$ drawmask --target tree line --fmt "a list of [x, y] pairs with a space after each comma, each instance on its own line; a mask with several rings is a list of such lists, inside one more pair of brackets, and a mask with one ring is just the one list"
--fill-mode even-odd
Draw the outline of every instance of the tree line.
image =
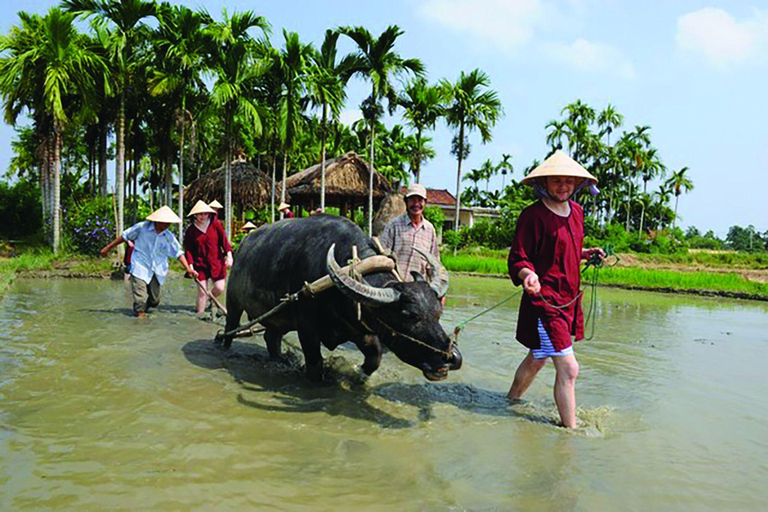
[[[235, 152], [244, 152], [276, 181], [317, 162], [324, 170], [327, 152], [336, 155], [349, 151], [367, 154], [373, 167], [392, 181], [407, 181], [411, 172], [419, 182], [422, 164], [436, 154], [427, 134], [441, 117], [456, 133], [451, 151], [457, 158], [457, 196], [461, 185], [461, 164], [469, 152], [469, 134], [478, 130], [483, 143], [491, 141], [491, 130], [503, 112], [497, 93], [490, 88], [490, 79], [481, 69], [461, 73], [455, 82], [445, 79], [428, 84], [425, 65], [418, 59], [402, 57], [394, 47], [403, 30], [391, 25], [377, 37], [361, 25], [328, 29], [319, 48], [300, 39], [297, 33], [283, 29], [280, 46], [276, 46], [269, 21], [251, 11], [228, 13], [225, 9], [219, 21], [203, 10], [143, 0], [65, 0], [42, 16], [20, 12], [18, 23], [0, 39], [0, 89], [6, 122], [16, 126], [23, 113], [31, 119], [31, 126], [18, 126], [11, 172], [22, 178], [39, 181], [44, 218], [54, 252], [60, 245], [62, 180], [71, 175], [94, 196], [108, 197], [107, 161], [115, 159], [114, 206], [118, 233], [129, 213], [135, 216], [142, 193], [152, 202], [174, 204], [181, 216], [184, 212], [183, 185], [223, 161], [226, 168], [225, 219], [231, 233], [231, 161]], [[356, 75], [370, 83], [370, 93], [359, 106], [364, 118], [350, 128], [339, 122], [349, 80]], [[411, 133], [398, 124], [389, 129], [382, 123], [385, 106], [391, 115], [399, 108]], [[337, 45], [341, 37], [351, 40], [353, 52], [341, 56]], [[369, 186], [368, 223], [372, 223], [372, 182]], [[398, 78], [408, 79], [401, 91], [397, 89]], [[78, 19], [88, 23], [85, 32], [78, 29]], [[321, 207], [326, 198], [322, 179]], [[283, 187], [278, 200], [286, 199]]]

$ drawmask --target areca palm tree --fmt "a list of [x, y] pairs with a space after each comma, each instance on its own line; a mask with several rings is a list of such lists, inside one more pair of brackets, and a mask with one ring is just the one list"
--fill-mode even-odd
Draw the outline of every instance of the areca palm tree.
[[403, 59], [394, 49], [395, 40], [404, 33], [397, 25], [390, 25], [377, 39], [365, 27], [343, 27], [338, 30], [353, 40], [357, 46], [358, 65], [352, 70], [352, 74], [360, 74], [371, 80], [371, 95], [364, 101], [363, 110], [364, 116], [369, 123], [370, 131], [370, 159], [368, 215], [368, 233], [372, 235], [373, 209], [373, 185], [374, 157], [375, 124], [382, 111], [379, 101], [386, 97], [391, 111], [396, 107], [396, 93], [392, 82], [393, 78], [409, 71], [420, 77], [424, 71], [424, 65], [417, 59]]
[[673, 242], [674, 240], [674, 232], [676, 225], [679, 197], [684, 191], [687, 192], [693, 189], [693, 182], [686, 173], [690, 170], [687, 166], [682, 168], [678, 171], [673, 173], [667, 181], [666, 184], [673, 189], [675, 197], [675, 205], [673, 221]]
[[[158, 51], [160, 65], [154, 70], [154, 74], [149, 81], [149, 92], [154, 95], [167, 96], [175, 92], [179, 98], [178, 108], [174, 109], [174, 119], [179, 131], [179, 159], [178, 208], [180, 218], [184, 218], [184, 153], [187, 128], [194, 126], [194, 115], [187, 109], [187, 99], [189, 94], [206, 89], [200, 77], [205, 68], [207, 33], [205, 29], [213, 20], [207, 13], [193, 11], [183, 6], [161, 8], [159, 17], [158, 38], [153, 42]], [[179, 234], [184, 226], [179, 225]]]
[[[53, 252], [58, 253], [60, 241], [60, 192], [61, 170], [61, 146], [62, 136], [74, 116], [79, 114], [92, 115], [91, 103], [93, 96], [94, 76], [107, 74], [106, 64], [86, 46], [86, 39], [79, 33], [74, 25], [74, 15], [62, 12], [59, 8], [52, 8], [40, 22], [37, 44], [1, 63], [2, 77], [0, 88], [4, 93], [10, 89], [14, 83], [21, 89], [12, 95], [20, 99], [25, 90], [38, 97], [29, 104], [41, 110], [43, 115], [49, 119], [52, 132], [52, 162], [53, 174], [51, 211], [53, 230]], [[29, 79], [41, 79], [42, 90], [37, 89], [38, 85], [28, 84]]]
[[501, 190], [504, 191], [505, 187], [505, 181], [506, 175], [514, 172], [513, 166], [510, 160], [513, 156], [509, 154], [502, 154], [502, 160], [497, 164], [495, 168], [496, 172], [502, 174], [502, 186]]
[[597, 116], [597, 122], [600, 129], [600, 136], [606, 135], [606, 144], [610, 146], [610, 137], [613, 131], [622, 125], [624, 118], [622, 114], [618, 113], [614, 106], [609, 103]]
[[222, 115], [224, 123], [225, 163], [225, 226], [227, 237], [231, 238], [232, 217], [231, 172], [232, 153], [235, 142], [235, 123], [237, 118], [256, 134], [261, 134], [263, 109], [247, 94], [254, 88], [254, 84], [265, 72], [268, 66], [256, 53], [255, 41], [249, 33], [250, 29], [256, 28], [266, 33], [270, 30], [266, 19], [249, 11], [242, 13], [233, 13], [230, 17], [224, 9], [222, 22], [215, 22], [210, 25], [212, 64], [216, 79], [211, 92], [212, 103]]
[[330, 29], [325, 32], [325, 37], [320, 50], [312, 54], [309, 81], [310, 100], [316, 106], [320, 106], [322, 110], [321, 127], [321, 191], [320, 206], [321, 210], [325, 211], [325, 179], [326, 157], [326, 145], [329, 128], [329, 116], [336, 123], [346, 98], [345, 87], [353, 69], [359, 66], [358, 57], [354, 55], [348, 55], [337, 64], [337, 44], [340, 33]]
[[503, 109], [497, 93], [489, 88], [491, 79], [482, 71], [477, 68], [468, 74], [462, 73], [455, 84], [445, 80], [441, 81], [441, 86], [446, 103], [445, 112], [445, 118], [448, 125], [457, 130], [456, 139], [457, 171], [456, 204], [454, 224], [454, 229], [459, 230], [459, 221], [461, 197], [461, 167], [462, 161], [465, 157], [465, 138], [467, 134], [475, 130], [479, 131], [483, 144], [492, 140], [491, 129], [503, 114]]
[[404, 110], [404, 116], [411, 127], [416, 130], [416, 145], [419, 152], [414, 158], [415, 167], [413, 171], [417, 183], [420, 183], [421, 165], [426, 155], [421, 152], [423, 131], [427, 129], [434, 129], [437, 119], [443, 115], [442, 96], [440, 87], [434, 86], [429, 86], [426, 80], [422, 77], [417, 77], [408, 84], [398, 99], [398, 103]]
[[136, 64], [133, 51], [139, 34], [146, 28], [142, 20], [157, 15], [156, 3], [143, 0], [61, 0], [65, 10], [84, 17], [94, 16], [102, 22], [111, 24], [114, 28], [110, 33], [110, 48], [113, 59], [117, 65], [118, 74], [114, 88], [119, 96], [119, 106], [116, 131], [117, 146], [115, 187], [117, 198], [117, 233], [122, 232], [124, 221], [124, 193], [125, 169], [126, 97], [131, 71]]

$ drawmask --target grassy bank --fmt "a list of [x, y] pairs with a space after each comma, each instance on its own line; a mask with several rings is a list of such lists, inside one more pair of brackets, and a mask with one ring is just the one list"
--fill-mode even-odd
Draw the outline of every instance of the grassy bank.
[[[658, 291], [709, 294], [767, 300], [768, 296], [768, 284], [747, 279], [736, 273], [700, 271], [696, 267], [704, 264], [703, 260], [709, 257], [717, 257], [717, 261], [725, 262], [729, 254], [720, 255], [706, 254], [700, 261], [693, 257], [689, 260], [690, 269], [671, 270], [667, 269], [627, 267], [605, 267], [600, 270], [599, 279], [600, 284]], [[441, 256], [443, 263], [449, 271], [506, 276], [507, 272], [506, 253], [496, 255], [497, 251], [472, 254], [460, 254], [445, 253]], [[660, 257], [661, 255], [632, 255], [647, 265], [673, 263], [680, 267], [685, 267], [686, 258], [671, 259], [676, 255]], [[757, 255], [730, 253], [731, 258], [740, 258], [741, 265], [732, 264], [731, 267], [759, 269], [761, 264]], [[724, 263], [713, 267], [724, 268], [729, 266]]]
[[0, 258], [0, 296], [4, 293], [13, 281], [16, 275], [27, 273], [37, 275], [46, 275], [66, 277], [102, 277], [109, 274], [112, 269], [112, 263], [110, 259], [92, 258], [74, 255], [64, 255], [54, 256], [52, 252], [45, 250], [33, 250], [12, 258]]

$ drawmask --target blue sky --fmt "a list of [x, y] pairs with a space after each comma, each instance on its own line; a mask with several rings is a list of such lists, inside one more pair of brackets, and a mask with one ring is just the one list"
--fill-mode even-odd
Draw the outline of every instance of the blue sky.
[[[326, 28], [342, 25], [363, 25], [376, 35], [393, 23], [406, 31], [396, 44], [401, 56], [419, 58], [426, 64], [431, 82], [446, 77], [454, 82], [461, 72], [479, 68], [487, 72], [503, 103], [506, 114], [493, 131], [493, 142], [482, 146], [476, 133], [470, 136], [472, 151], [463, 169], [476, 168], [489, 157], [496, 163], [503, 153], [512, 153], [516, 179], [533, 159], [546, 155], [545, 124], [559, 118], [562, 107], [578, 98], [599, 110], [612, 103], [625, 117], [625, 128], [650, 124], [652, 141], [666, 166], [673, 171], [688, 165], [696, 189], [680, 198], [680, 225], [715, 231], [722, 238], [730, 225], [754, 225], [759, 231], [768, 231], [768, 201], [764, 190], [768, 176], [768, 2], [675, 0], [671, 1], [569, 0], [495, 0], [283, 1], [212, 0], [179, 2], [194, 8], [202, 5], [218, 19], [224, 6], [230, 11], [250, 9], [266, 17], [273, 26], [273, 45], [282, 44], [282, 28], [298, 32], [303, 40], [319, 44]], [[449, 152], [452, 133], [442, 124], [432, 135], [437, 157], [424, 167], [422, 182], [427, 186], [455, 191], [456, 163]], [[17, 21], [16, 10], [43, 13], [58, 2], [37, 0], [21, 3], [0, 1], [0, 29], [5, 34]], [[343, 120], [353, 120], [359, 116], [357, 107], [369, 89], [366, 83], [357, 80], [351, 87]], [[0, 124], [0, 170], [7, 170], [13, 130]], [[352, 51], [352, 45], [344, 42], [343, 50]]]

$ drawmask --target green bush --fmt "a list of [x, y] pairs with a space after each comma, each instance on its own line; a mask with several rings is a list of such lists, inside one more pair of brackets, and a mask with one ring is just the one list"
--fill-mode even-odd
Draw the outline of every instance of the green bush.
[[73, 207], [68, 211], [64, 210], [64, 224], [65, 234], [72, 249], [80, 253], [88, 255], [97, 255], [100, 249], [116, 237], [115, 230], [111, 197], [97, 197], [86, 202], [79, 207]]
[[0, 182], [0, 218], [2, 222], [0, 226], [0, 237], [8, 239], [26, 238], [39, 232], [43, 226], [40, 187], [35, 183], [25, 180], [21, 180], [12, 186], [4, 182]]
[[434, 206], [427, 206], [424, 210], [423, 214], [426, 219], [434, 226], [437, 233], [441, 232], [446, 219], [445, 215], [440, 207]]

